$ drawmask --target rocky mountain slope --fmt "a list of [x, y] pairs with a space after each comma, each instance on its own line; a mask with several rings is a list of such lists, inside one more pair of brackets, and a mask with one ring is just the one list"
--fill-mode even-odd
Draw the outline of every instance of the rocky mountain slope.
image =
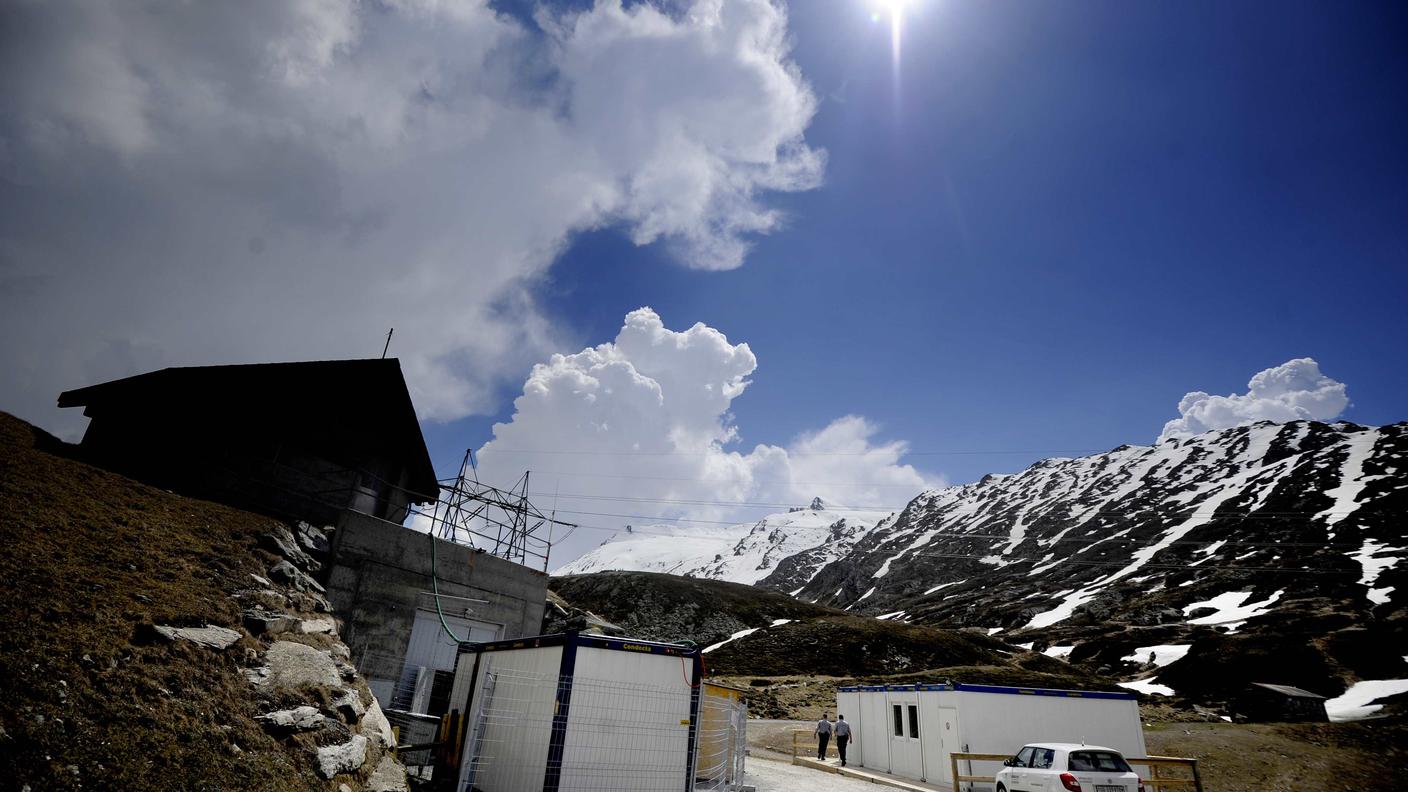
[[660, 526], [644, 527], [633, 533], [619, 532], [587, 554], [555, 570], [557, 576], [612, 570], [655, 572], [752, 584], [769, 577], [777, 588], [799, 589], [825, 564], [845, 556], [888, 513], [846, 509], [816, 497], [808, 507], [770, 515], [759, 520], [718, 529]]
[[925, 493], [869, 534], [863, 547], [822, 568], [797, 597], [862, 613], [895, 613], [905, 622], [1001, 628], [1009, 640], [1140, 677], [1137, 689], [1211, 700], [1232, 697], [1250, 681], [1284, 682], [1333, 697], [1358, 680], [1406, 680], [1408, 569], [1399, 563], [1408, 548], [1403, 515], [1408, 514], [1408, 423], [1375, 428], [1342, 423], [1293, 422], [1240, 427], [1149, 447], [1125, 447], [1086, 458], [1046, 460], [1017, 475], [987, 477], [978, 483]]
[[388, 750], [392, 734], [378, 704], [350, 662], [329, 605], [312, 578], [327, 538], [319, 531], [168, 493], [68, 459], [65, 445], [16, 419], [0, 412], [0, 601], [0, 675], [7, 693], [0, 700], [0, 775], [7, 789], [278, 790], [406, 790], [405, 771]]
[[1408, 644], [1408, 566], [1400, 562], [1408, 552], [1408, 423], [1377, 427], [1299, 421], [1245, 426], [1151, 446], [1128, 446], [1080, 459], [1046, 459], [1019, 473], [922, 493], [897, 514], [857, 518], [841, 509], [797, 531], [783, 523], [798, 512], [769, 517], [728, 537], [710, 536], [708, 548], [694, 546], [698, 530], [667, 538], [619, 537], [567, 569], [643, 568], [745, 582], [841, 610], [931, 626], [984, 628], [1007, 640], [1012, 650], [1035, 649], [1089, 671], [1117, 674], [1139, 690], [1209, 703], [1228, 701], [1250, 681], [1282, 682], [1334, 697], [1358, 682], [1383, 682], [1359, 690], [1408, 691], [1408, 662], [1397, 648]]
[[[1022, 652], [980, 630], [958, 630], [889, 622], [804, 602], [786, 595], [728, 582], [641, 572], [607, 572], [552, 578], [551, 588], [560, 600], [609, 620], [629, 636], [662, 641], [690, 640], [702, 647], [711, 673], [731, 675], [782, 676], [879, 677], [904, 674], [954, 675], [939, 669], [965, 668], [964, 681], [1038, 683], [1042, 674], [1069, 674], [1066, 664], [1035, 653]], [[1086, 678], [1083, 683], [1112, 687], [1114, 681]]]

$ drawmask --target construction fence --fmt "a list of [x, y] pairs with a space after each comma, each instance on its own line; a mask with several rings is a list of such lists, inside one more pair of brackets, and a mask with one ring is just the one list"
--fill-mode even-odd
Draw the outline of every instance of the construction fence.
[[[484, 675], [477, 710], [466, 714], [465, 743], [457, 792], [503, 792], [530, 789], [555, 789], [561, 792], [674, 792], [686, 788], [730, 791], [741, 787], [746, 739], [746, 708], [741, 699], [700, 693], [700, 687], [652, 685], [581, 677], [559, 677], [555, 670], [533, 673], [515, 669], [498, 669]], [[697, 696], [699, 714], [696, 722], [688, 713]], [[555, 703], [569, 702], [562, 713]]]

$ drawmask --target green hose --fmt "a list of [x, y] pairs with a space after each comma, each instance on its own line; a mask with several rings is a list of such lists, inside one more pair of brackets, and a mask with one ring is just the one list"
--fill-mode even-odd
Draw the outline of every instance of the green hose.
[[432, 545], [432, 564], [431, 573], [433, 593], [437, 614], [443, 629], [452, 640], [459, 644], [472, 643], [467, 639], [456, 636], [448, 624], [441, 606], [437, 575], [438, 561], [437, 541], [432, 533], [427, 533]]

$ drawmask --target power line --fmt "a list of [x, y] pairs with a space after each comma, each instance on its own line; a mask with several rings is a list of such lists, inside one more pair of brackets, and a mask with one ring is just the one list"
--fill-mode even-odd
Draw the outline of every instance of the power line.
[[[564, 455], [611, 456], [673, 456], [686, 457], [709, 456], [720, 453], [730, 453], [720, 448], [698, 451], [657, 451], [566, 449], [502, 449], [490, 446], [485, 449], [493, 454], [537, 455], [541, 454]], [[966, 449], [923, 451], [901, 451], [900, 456], [1032, 455], [1051, 454], [1106, 454], [1110, 449], [1086, 449], [1004, 450], [986, 450]], [[883, 446], [867, 451], [843, 452], [806, 452], [788, 451], [788, 457], [868, 456], [887, 451]]]
[[[652, 498], [633, 496], [600, 495], [534, 492], [535, 497], [556, 497], [582, 500], [656, 504], [778, 509], [785, 508], [797, 511], [807, 511], [807, 507], [800, 507], [793, 503], [780, 503], [699, 499]], [[1272, 518], [1303, 516], [1347, 515], [1361, 510], [1356, 508], [1347, 510], [1231, 510], [1219, 509], [1214, 512], [1215, 517]], [[1088, 520], [1102, 516], [1158, 516], [1158, 511], [1151, 509], [1101, 509], [1082, 519]], [[902, 512], [909, 504], [901, 506], [828, 506], [823, 510], [834, 512]], [[606, 516], [634, 517], [641, 519], [677, 519], [683, 521], [691, 521], [686, 518], [677, 518], [611, 514]], [[1000, 515], [993, 515], [982, 520], [995, 519]], [[1199, 504], [1194, 504], [1191, 511], [1196, 512]], [[1067, 511], [1080, 511], [1076, 507]], [[1005, 512], [1018, 507], [1008, 507]], [[747, 520], [728, 523], [736, 524]]]

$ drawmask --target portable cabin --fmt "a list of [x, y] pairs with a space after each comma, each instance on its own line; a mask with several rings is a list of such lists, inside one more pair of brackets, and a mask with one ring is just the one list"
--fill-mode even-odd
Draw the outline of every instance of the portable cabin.
[[[854, 745], [849, 757], [853, 765], [933, 783], [951, 784], [951, 752], [1014, 753], [1027, 742], [1086, 742], [1114, 748], [1130, 756], [1145, 756], [1145, 744], [1135, 694], [1124, 692], [1077, 691], [1035, 688], [946, 683], [932, 684], [841, 687], [837, 693], [837, 714], [844, 714], [854, 733]], [[974, 774], [987, 770], [973, 767]]]
[[516, 640], [464, 645], [459, 655], [451, 699], [465, 716], [456, 792], [595, 791], [677, 792], [692, 789], [698, 744], [702, 668], [697, 648], [581, 633], [564, 633]]

